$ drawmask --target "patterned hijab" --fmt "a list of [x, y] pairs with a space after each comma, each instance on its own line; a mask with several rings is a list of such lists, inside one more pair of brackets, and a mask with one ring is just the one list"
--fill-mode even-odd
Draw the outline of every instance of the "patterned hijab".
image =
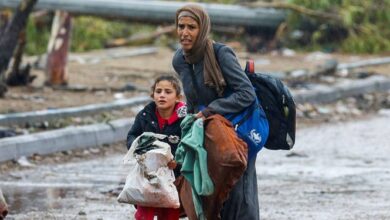
[[222, 96], [226, 83], [223, 77], [221, 70], [217, 61], [215, 55], [213, 47], [213, 41], [210, 39], [208, 37], [210, 30], [210, 19], [207, 13], [201, 6], [193, 4], [188, 4], [177, 10], [176, 15], [176, 28], [178, 25], [178, 21], [180, 17], [190, 17], [194, 19], [198, 24], [200, 29], [196, 40], [191, 50], [189, 51], [183, 51], [186, 62], [193, 64], [197, 63], [203, 59], [204, 59], [204, 84], [210, 87], [215, 88], [219, 96]]

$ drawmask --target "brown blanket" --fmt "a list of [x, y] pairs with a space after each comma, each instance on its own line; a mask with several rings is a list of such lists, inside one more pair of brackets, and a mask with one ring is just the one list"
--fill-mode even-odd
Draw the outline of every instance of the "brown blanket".
[[[209, 174], [214, 184], [215, 192], [211, 195], [206, 197], [202, 197], [203, 207], [206, 218], [209, 220], [221, 219], [220, 213], [223, 203], [227, 200], [230, 191], [243, 174], [247, 165], [247, 144], [238, 137], [230, 122], [220, 115], [216, 114], [209, 117], [204, 121], [205, 129], [205, 141], [204, 146], [207, 152], [207, 161]], [[177, 183], [182, 206], [187, 215], [190, 220], [197, 220], [192, 199], [191, 186], [184, 178], [178, 178]]]

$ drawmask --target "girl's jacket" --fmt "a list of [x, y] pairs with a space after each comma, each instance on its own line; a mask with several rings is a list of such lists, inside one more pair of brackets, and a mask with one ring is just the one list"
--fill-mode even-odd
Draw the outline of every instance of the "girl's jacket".
[[[153, 101], [144, 107], [144, 109], [139, 112], [136, 117], [133, 125], [129, 131], [127, 137], [127, 148], [129, 149], [134, 140], [140, 135], [144, 132], [151, 132], [155, 133], [164, 134], [168, 137], [162, 141], [169, 143], [171, 147], [172, 154], [175, 155], [178, 143], [180, 142], [181, 132], [180, 124], [182, 120], [187, 114], [185, 102], [180, 102], [176, 104], [174, 112], [172, 116], [165, 122], [165, 126], [162, 128], [160, 128], [158, 120], [160, 119], [157, 115], [156, 109], [156, 105]], [[179, 174], [179, 166], [174, 170], [176, 178]]]

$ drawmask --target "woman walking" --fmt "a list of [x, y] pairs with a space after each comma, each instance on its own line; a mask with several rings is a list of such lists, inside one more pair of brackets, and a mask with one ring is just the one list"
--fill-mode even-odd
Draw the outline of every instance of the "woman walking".
[[[176, 11], [176, 22], [177, 32], [181, 46], [174, 55], [172, 63], [175, 70], [181, 79], [189, 113], [195, 113], [197, 118], [206, 118], [214, 114], [218, 114], [222, 115], [240, 112], [252, 104], [255, 100], [255, 92], [249, 80], [242, 69], [232, 49], [224, 45], [215, 43], [209, 38], [210, 26], [210, 20], [206, 11], [199, 5], [191, 4], [183, 7]], [[257, 156], [253, 156], [248, 162], [246, 171], [230, 192], [229, 197], [225, 202], [221, 211], [221, 215], [222, 219], [227, 220], [247, 219], [254, 220], [259, 219], [259, 210], [257, 184], [255, 164]]]

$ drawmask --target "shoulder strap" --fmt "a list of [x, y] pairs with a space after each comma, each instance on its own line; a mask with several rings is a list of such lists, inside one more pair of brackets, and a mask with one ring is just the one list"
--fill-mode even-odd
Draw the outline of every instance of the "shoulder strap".
[[[189, 64], [188, 62], [188, 65], [190, 70], [190, 74], [192, 82], [193, 87], [197, 94], [199, 94], [200, 89], [199, 88], [197, 83], [195, 77], [194, 65], [193, 64]], [[194, 104], [193, 108], [199, 104], [198, 101], [194, 101], [193, 106]]]
[[196, 90], [197, 94], [200, 90], [198, 87], [198, 83], [197, 85], [195, 77], [194, 65], [192, 64], [188, 64], [190, 69], [191, 75], [190, 73], [192, 81], [194, 88]]
[[213, 42], [213, 47], [216, 59], [219, 65], [219, 59], [218, 55], [221, 48], [225, 46], [224, 45], [220, 43], [215, 42], [214, 44]]

